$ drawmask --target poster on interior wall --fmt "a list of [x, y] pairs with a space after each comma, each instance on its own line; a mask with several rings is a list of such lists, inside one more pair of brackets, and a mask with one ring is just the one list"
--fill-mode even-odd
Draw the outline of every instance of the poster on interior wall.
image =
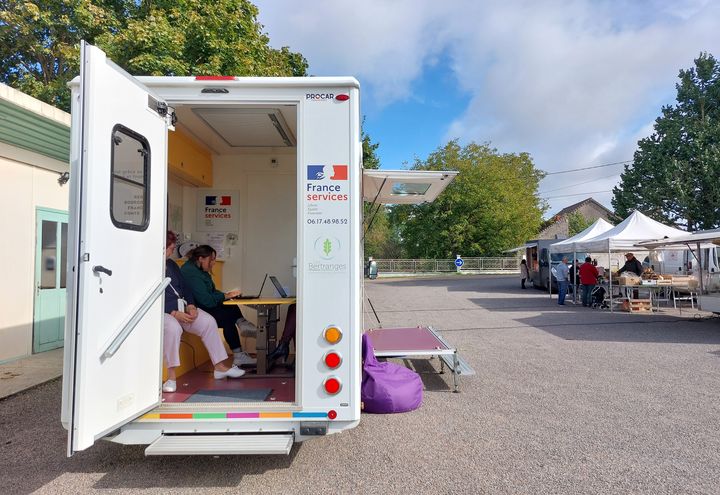
[[239, 228], [239, 195], [237, 191], [209, 189], [198, 188], [197, 205], [197, 232], [238, 232]]
[[176, 233], [182, 232], [182, 207], [177, 205], [169, 204], [168, 209], [168, 229]]
[[199, 238], [206, 244], [214, 248], [216, 252], [217, 259], [222, 260], [227, 260], [227, 254], [225, 248], [225, 241], [226, 233], [222, 232], [207, 232], [209, 233], [199, 234]]

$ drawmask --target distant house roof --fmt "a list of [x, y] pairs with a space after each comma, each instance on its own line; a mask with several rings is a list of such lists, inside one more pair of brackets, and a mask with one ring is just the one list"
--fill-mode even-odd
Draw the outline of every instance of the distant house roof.
[[591, 197], [567, 207], [561, 210], [542, 223], [538, 237], [542, 239], [561, 238], [565, 238], [570, 235], [568, 221], [568, 215], [579, 210], [580, 210], [587, 219], [592, 222], [599, 218], [604, 218], [612, 222], [617, 222], [618, 219], [614, 213]]
[[551, 217], [551, 219], [569, 214], [578, 209], [582, 206], [586, 204], [591, 204], [596, 207], [605, 211], [608, 217], [611, 218], [615, 217], [615, 213], [602, 205], [591, 197], [574, 204], [567, 207], [561, 210], [557, 213]]

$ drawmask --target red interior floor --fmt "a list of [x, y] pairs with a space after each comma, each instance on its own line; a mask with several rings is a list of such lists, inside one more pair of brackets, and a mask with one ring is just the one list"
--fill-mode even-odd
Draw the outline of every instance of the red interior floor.
[[295, 402], [295, 378], [289, 370], [283, 367], [275, 366], [268, 375], [257, 376], [252, 369], [246, 369], [246, 373], [243, 377], [234, 379], [224, 379], [218, 380], [214, 379], [210, 362], [208, 361], [195, 369], [179, 377], [177, 381], [177, 390], [173, 393], [163, 393], [163, 402], [170, 403], [184, 402], [190, 396], [200, 390], [207, 389], [225, 390], [230, 389], [235, 390], [265, 388], [273, 389], [265, 401], [272, 402]]

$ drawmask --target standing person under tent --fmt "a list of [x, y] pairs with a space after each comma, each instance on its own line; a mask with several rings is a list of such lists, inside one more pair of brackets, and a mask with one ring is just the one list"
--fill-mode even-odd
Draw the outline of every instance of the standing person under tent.
[[[617, 271], [618, 275], [619, 275], [625, 272], [631, 272], [641, 277], [643, 271], [643, 267], [641, 262], [635, 257], [633, 253], [629, 252], [625, 254], [626, 261], [623, 267]], [[637, 289], [633, 289], [632, 294], [632, 298], [638, 298], [639, 291]]]
[[240, 324], [248, 324], [244, 318], [238, 306], [234, 305], [230, 306], [224, 305], [224, 301], [241, 295], [241, 291], [237, 290], [225, 293], [217, 290], [211, 276], [212, 269], [216, 260], [216, 252], [214, 248], [208, 245], [200, 245], [187, 254], [188, 260], [182, 267], [181, 271], [187, 284], [191, 289], [197, 305], [215, 318], [219, 327], [221, 327], [226, 341], [234, 353], [234, 364], [238, 366], [253, 365], [258, 361], [242, 351], [238, 328]]
[[579, 268], [579, 274], [580, 282], [582, 285], [582, 303], [583, 307], [591, 307], [591, 302], [592, 292], [597, 282], [599, 274], [597, 268], [594, 266], [590, 257], [586, 257], [584, 262]]
[[567, 293], [569, 277], [569, 268], [567, 264], [568, 260], [568, 257], [563, 257], [561, 263], [556, 267], [555, 271], [556, 271], [555, 275], [558, 287], [558, 305], [564, 305], [565, 301], [565, 297]]
[[641, 262], [636, 258], [633, 253], [629, 252], [625, 254], [626, 261], [623, 267], [619, 271], [618, 269], [618, 274], [628, 271], [634, 273], [639, 276], [642, 276], [643, 268]]

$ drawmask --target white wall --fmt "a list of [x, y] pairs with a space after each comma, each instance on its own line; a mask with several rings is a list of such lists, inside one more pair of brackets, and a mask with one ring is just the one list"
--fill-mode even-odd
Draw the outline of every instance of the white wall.
[[181, 182], [169, 176], [168, 181], [168, 221], [167, 228], [175, 232], [183, 232], [183, 186]]
[[[239, 288], [246, 293], [255, 293], [259, 290], [265, 273], [276, 276], [294, 295], [296, 280], [293, 275], [293, 263], [297, 250], [297, 183], [295, 154], [284, 154], [274, 153], [213, 156], [213, 189], [234, 190], [239, 191], [239, 222], [238, 239], [235, 245], [225, 244], [225, 261], [222, 268], [223, 290]], [[202, 241], [204, 234], [196, 231], [197, 188], [184, 186], [180, 192], [174, 187], [170, 188], [170, 204], [182, 203], [183, 233], [189, 233], [193, 240]], [[262, 293], [267, 296], [272, 295], [274, 288], [268, 279]], [[254, 314], [250, 312], [246, 316], [254, 322]], [[273, 157], [276, 161], [275, 167], [270, 163]], [[282, 332], [282, 320], [279, 327]]]
[[38, 206], [64, 211], [68, 210], [69, 185], [60, 186], [57, 181], [59, 173], [32, 166], [24, 161], [41, 162], [57, 169], [68, 168], [66, 164], [0, 143], [0, 193], [0, 231], [4, 237], [0, 247], [0, 259], [4, 259], [3, 282], [0, 286], [0, 361], [32, 354], [32, 329], [33, 323], [36, 211]]

